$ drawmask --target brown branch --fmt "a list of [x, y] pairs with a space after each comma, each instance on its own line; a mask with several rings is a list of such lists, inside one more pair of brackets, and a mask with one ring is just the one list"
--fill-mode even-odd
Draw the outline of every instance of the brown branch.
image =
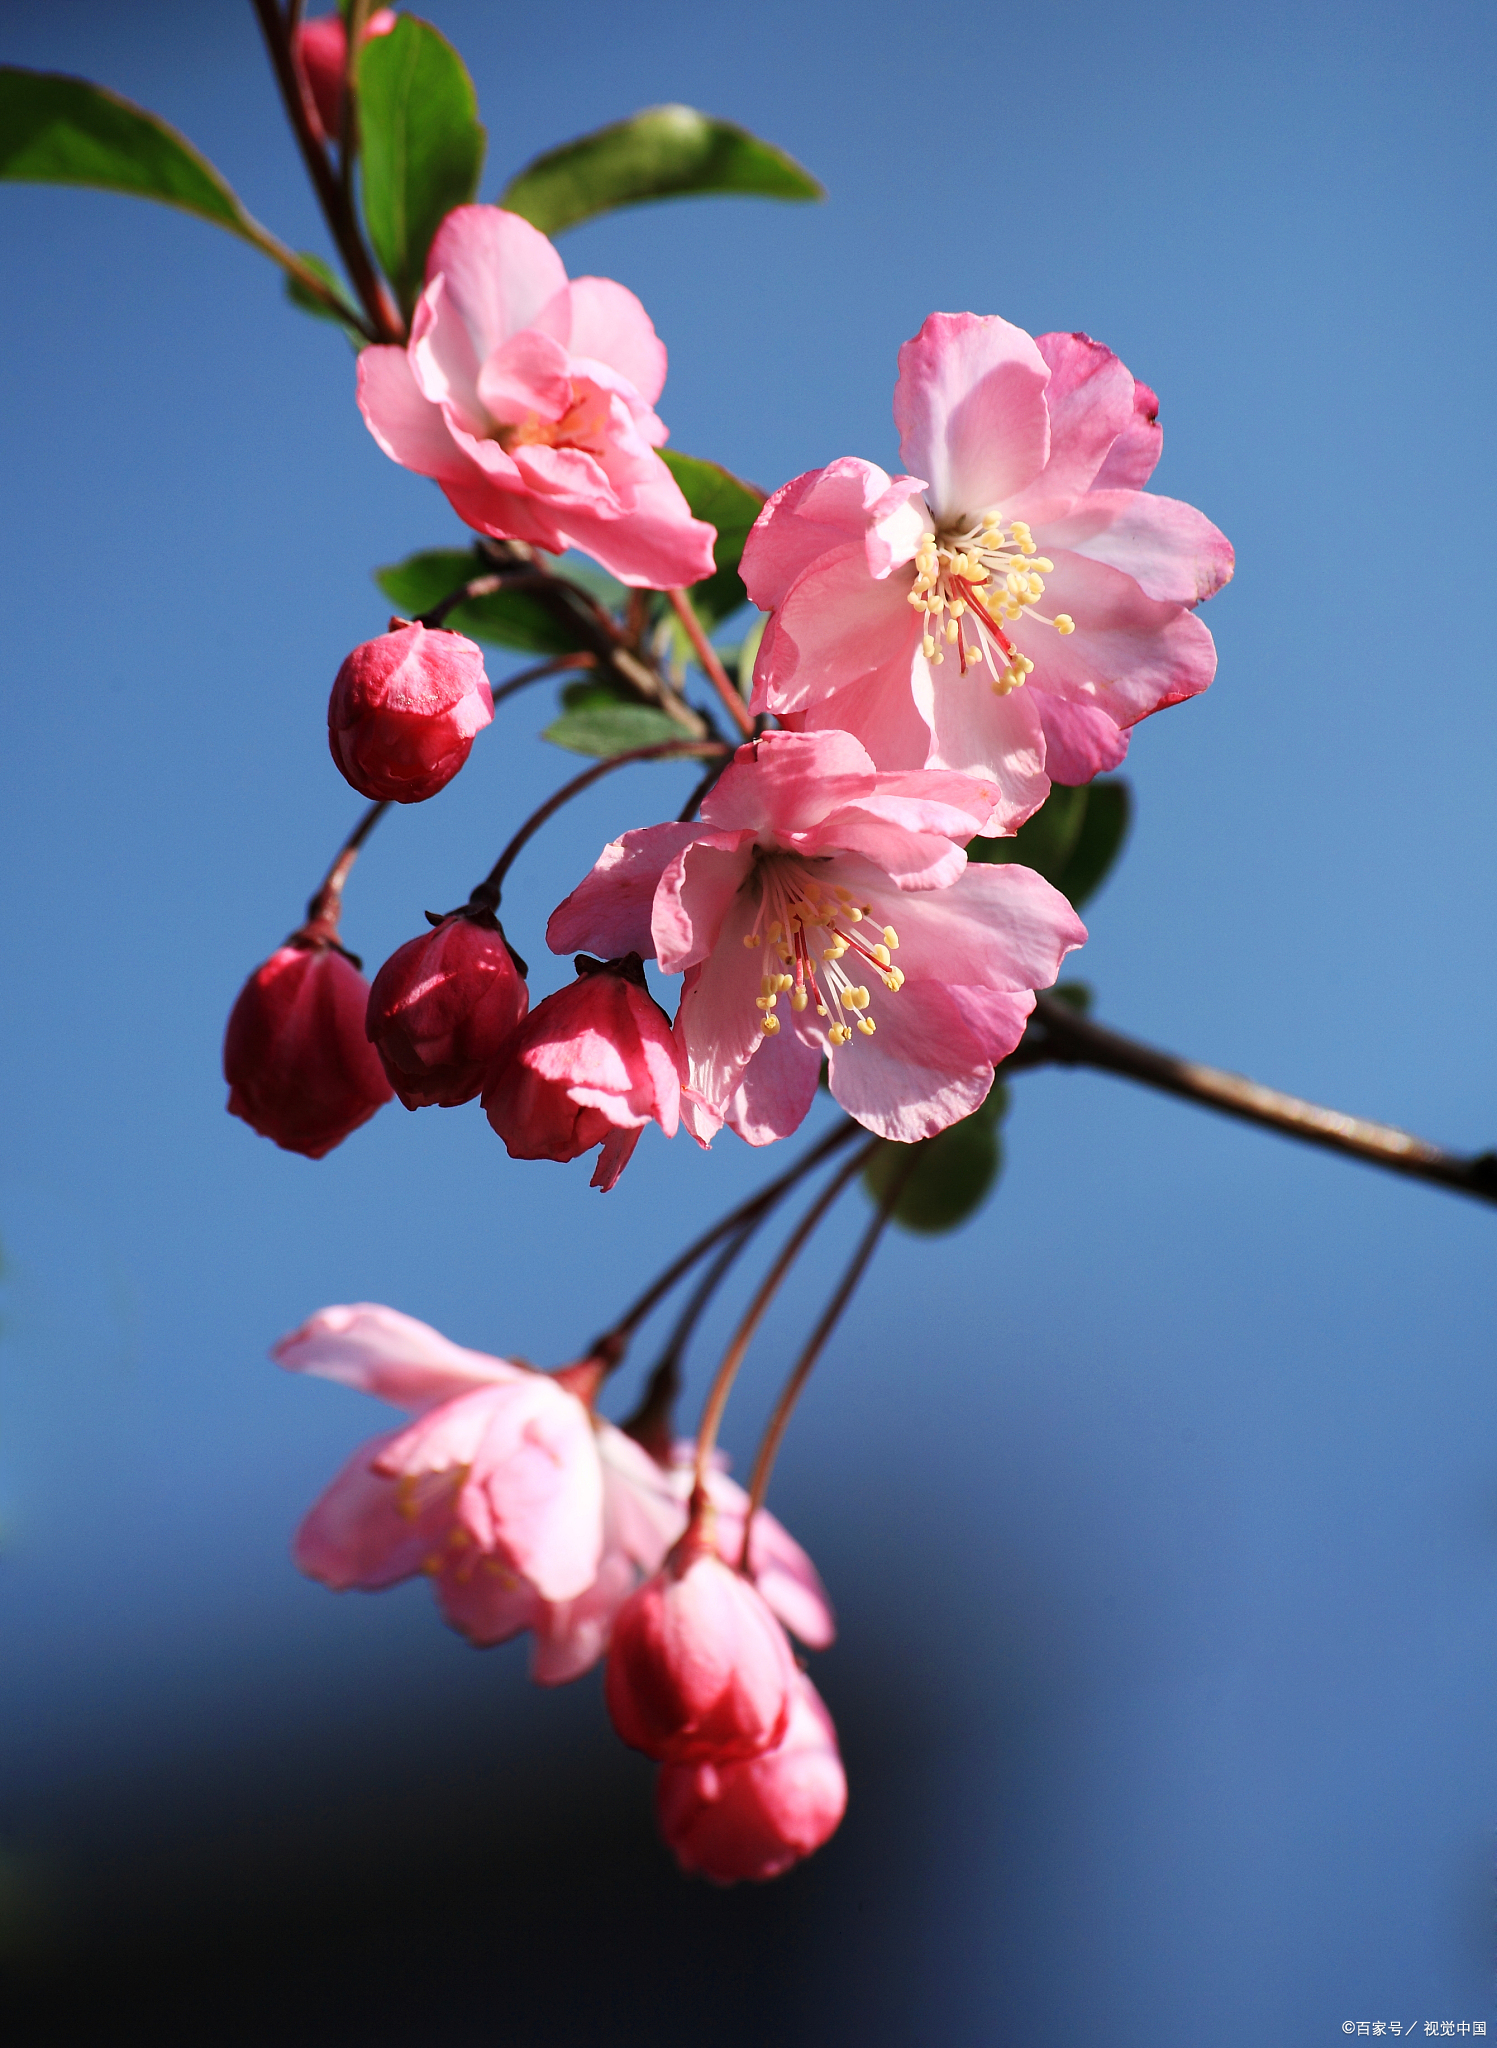
[[398, 344], [406, 340], [404, 324], [365, 247], [350, 200], [335, 177], [327, 153], [312, 127], [309, 87], [293, 53], [290, 26], [275, 0], [253, 0], [286, 111], [325, 219], [377, 339]]
[[751, 739], [755, 734], [755, 723], [740, 693], [728, 677], [720, 659], [707, 638], [687, 592], [673, 588], [665, 593], [692, 646], [700, 665], [716, 689], [730, 715], [744, 736]]
[[1497, 1202], [1497, 1151], [1471, 1156], [1453, 1153], [1399, 1129], [1320, 1106], [1229, 1072], [1171, 1055], [1094, 1023], [1051, 994], [1039, 994], [1027, 1036], [1003, 1068], [1007, 1071], [1045, 1064], [1088, 1066], [1117, 1074], [1296, 1139], [1363, 1160], [1390, 1171], [1443, 1186], [1488, 1202]]

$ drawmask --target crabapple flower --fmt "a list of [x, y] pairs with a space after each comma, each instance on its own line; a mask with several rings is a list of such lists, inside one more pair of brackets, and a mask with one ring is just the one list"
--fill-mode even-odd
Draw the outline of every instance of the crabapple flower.
[[669, 587], [696, 582], [713, 570], [714, 527], [696, 519], [657, 450], [668, 433], [652, 409], [666, 378], [666, 353], [639, 299], [615, 281], [586, 277], [569, 282], [561, 258], [546, 237], [517, 214], [487, 205], [467, 205], [450, 212], [433, 239], [408, 347], [368, 347], [358, 359], [358, 400], [369, 430], [391, 459], [438, 482], [459, 516], [478, 531], [556, 552], [581, 547], [628, 586]]
[[679, 1122], [682, 1060], [668, 1018], [648, 993], [638, 954], [606, 962], [578, 956], [574, 984], [545, 998], [520, 1028], [484, 1090], [483, 1105], [490, 1123], [514, 1158], [568, 1161], [602, 1144], [591, 1184], [606, 1192], [613, 1187], [636, 1146], [644, 1125], [653, 1118], [672, 1137]]
[[432, 1105], [455, 1106], [478, 1096], [527, 1012], [529, 989], [493, 914], [468, 910], [449, 914], [430, 931], [402, 945], [378, 971], [367, 1001], [366, 1029], [392, 1086], [408, 1110]]
[[329, 746], [339, 771], [358, 792], [374, 801], [422, 802], [438, 793], [466, 763], [476, 733], [493, 720], [493, 701], [479, 646], [457, 633], [393, 620], [390, 631], [352, 650], [337, 674], [328, 705]]
[[1216, 667], [1212, 636], [1192, 610], [1231, 578], [1234, 552], [1222, 534], [1193, 507], [1142, 491], [1160, 452], [1156, 399], [1109, 350], [1080, 333], [1031, 336], [1000, 318], [933, 313], [900, 352], [894, 409], [907, 474], [893, 479], [876, 465], [848, 457], [792, 480], [768, 501], [746, 543], [741, 569], [752, 601], [771, 614], [756, 660], [753, 707], [807, 728], [851, 730], [882, 769], [941, 767], [996, 779], [1002, 794], [994, 829], [1012, 831], [1043, 802], [1051, 779], [1075, 785], [1122, 761], [1133, 723], [1208, 686]]
[[825, 1052], [833, 1095], [866, 1129], [905, 1143], [934, 1134], [979, 1107], [992, 1084], [994, 1065], [1017, 1045], [1036, 990], [1053, 983], [1062, 957], [1087, 936], [1067, 901], [1038, 875], [1018, 865], [967, 865], [964, 844], [991, 816], [995, 786], [949, 772], [879, 773], [857, 740], [838, 732], [772, 732], [741, 748], [702, 806], [700, 823], [663, 824], [628, 833], [605, 849], [592, 872], [553, 914], [546, 934], [553, 949], [653, 953], [664, 970], [685, 972], [676, 1032], [689, 1066], [682, 1116], [703, 1144], [726, 1122], [754, 1145], [792, 1133], [810, 1108]]
[[[813, 1561], [775, 1517], [762, 1507], [755, 1513], [748, 1555], [749, 1577], [782, 1626], [812, 1650], [826, 1649], [836, 1638], [834, 1612]], [[742, 1553], [744, 1520], [750, 1496], [715, 1462], [705, 1476], [705, 1490], [715, 1512], [715, 1541], [718, 1554], [725, 1562], [736, 1565]], [[671, 1481], [685, 1511], [693, 1488], [696, 1445], [685, 1440], [675, 1445]]]
[[594, 1584], [603, 1552], [603, 1479], [589, 1407], [558, 1378], [453, 1345], [425, 1324], [375, 1304], [323, 1309], [270, 1353], [281, 1366], [360, 1388], [414, 1412], [410, 1423], [363, 1444], [314, 1506], [298, 1531], [293, 1553], [301, 1570], [333, 1587], [382, 1588], [421, 1571], [432, 1577], [445, 1608], [450, 1589], [483, 1572], [551, 1601], [574, 1601]]
[[[293, 53], [310, 89], [314, 112], [309, 118], [316, 139], [338, 141], [341, 132], [344, 88], [347, 59], [347, 31], [342, 17], [337, 13], [312, 18], [299, 24], [293, 35]], [[396, 24], [396, 12], [382, 7], [370, 15], [365, 25], [364, 40], [389, 34]]]
[[378, 1057], [364, 1035], [364, 1017], [370, 991], [355, 963], [333, 940], [298, 934], [253, 972], [237, 998], [227, 1024], [223, 1052], [223, 1072], [230, 1088], [228, 1110], [285, 1149], [320, 1159], [390, 1100], [392, 1092]]
[[760, 1592], [718, 1555], [711, 1526], [715, 1510], [705, 1505], [661, 1568], [626, 1600], [615, 1618], [605, 1675], [605, 1698], [617, 1732], [626, 1743], [664, 1762], [729, 1762], [759, 1754], [777, 1744], [787, 1725], [796, 1670], [788, 1639]]
[[735, 1763], [665, 1764], [658, 1774], [655, 1797], [658, 1826], [683, 1868], [719, 1884], [772, 1879], [823, 1845], [839, 1825], [846, 1807], [846, 1781], [831, 1717], [808, 1677], [797, 1671], [786, 1729], [777, 1745], [759, 1756]]

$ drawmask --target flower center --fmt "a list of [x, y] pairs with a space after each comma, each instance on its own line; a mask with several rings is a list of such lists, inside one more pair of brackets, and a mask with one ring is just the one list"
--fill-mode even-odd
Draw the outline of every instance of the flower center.
[[990, 516], [959, 532], [925, 533], [915, 558], [915, 579], [908, 602], [927, 619], [922, 652], [935, 665], [943, 663], [945, 646], [957, 649], [962, 676], [973, 666], [986, 667], [994, 691], [1002, 697], [1023, 684], [1035, 664], [1018, 650], [1007, 629], [1022, 618], [1052, 627], [1063, 636], [1074, 632], [1074, 621], [1064, 613], [1048, 619], [1034, 609], [1044, 595], [1044, 576], [1053, 573], [1053, 562], [1038, 554], [1030, 529], [1023, 521], [1002, 522]]
[[578, 394], [574, 385], [572, 402], [559, 420], [546, 421], [533, 411], [521, 422], [498, 425], [491, 435], [507, 453], [524, 446], [581, 447], [591, 450], [599, 444], [606, 419], [606, 410], [593, 393]]
[[869, 987], [852, 976], [869, 967], [889, 991], [897, 993], [906, 978], [890, 961], [899, 939], [891, 926], [861, 934], [857, 928], [872, 916], [872, 905], [856, 902], [847, 887], [822, 885], [806, 862], [793, 856], [771, 856], [760, 865], [760, 904], [753, 929], [742, 940], [750, 950], [766, 944], [781, 962], [780, 970], [764, 973], [756, 1000], [762, 1033], [773, 1036], [779, 1029], [778, 998], [788, 993], [792, 1011], [802, 1012], [814, 1001], [817, 1016], [830, 1020], [827, 1036], [833, 1046], [849, 1044], [855, 1029], [864, 1036], [874, 1036]]

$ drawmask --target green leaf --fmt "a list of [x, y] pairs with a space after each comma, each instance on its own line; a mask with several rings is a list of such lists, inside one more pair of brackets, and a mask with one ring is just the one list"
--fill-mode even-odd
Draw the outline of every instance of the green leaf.
[[604, 757], [683, 736], [681, 727], [662, 710], [634, 701], [606, 683], [580, 682], [568, 685], [562, 690], [563, 716], [542, 732], [542, 737], [568, 750], [587, 755]]
[[172, 204], [253, 240], [251, 219], [219, 173], [187, 140], [155, 116], [104, 89], [72, 76], [0, 66], [0, 177], [16, 180], [84, 185], [133, 194]]
[[747, 537], [764, 504], [766, 494], [715, 463], [664, 447], [659, 451], [683, 493], [694, 516], [718, 528], [714, 551], [715, 573], [692, 587], [692, 602], [709, 628], [749, 601], [738, 568]]
[[325, 265], [315, 258], [297, 256], [254, 220], [216, 169], [186, 139], [159, 118], [108, 90], [71, 76], [0, 65], [0, 179], [82, 185], [144, 197], [178, 207], [242, 237], [289, 271], [297, 303], [335, 319], [342, 316], [319, 306], [311, 279], [330, 284], [357, 323], [361, 319]]
[[[468, 602], [447, 615], [445, 625], [471, 638], [540, 654], [576, 652], [583, 644], [580, 635], [571, 632], [528, 591], [503, 591]], [[415, 617], [431, 609], [465, 582], [492, 571], [492, 565], [476, 550], [428, 550], [374, 572], [375, 583], [404, 616]]]
[[432, 26], [412, 16], [401, 15], [389, 35], [370, 38], [359, 51], [358, 84], [364, 211], [373, 249], [407, 313], [421, 292], [427, 251], [446, 213], [474, 198], [487, 145], [471, 80], [458, 52]]
[[1123, 848], [1131, 821], [1132, 802], [1130, 786], [1122, 781], [1102, 781], [1089, 785], [1089, 799], [1082, 824], [1058, 885], [1076, 908], [1081, 906], [1100, 888]]
[[976, 1112], [914, 1148], [917, 1156], [911, 1166], [911, 1146], [885, 1141], [873, 1155], [863, 1173], [864, 1184], [875, 1199], [882, 1201], [901, 1175], [908, 1174], [891, 1214], [894, 1221], [914, 1233], [937, 1234], [957, 1227], [976, 1212], [996, 1184], [1002, 1165], [1002, 1146], [997, 1127], [1007, 1107], [1007, 1090], [996, 1081], [985, 1104]]
[[671, 197], [717, 193], [749, 194], [786, 200], [822, 199], [823, 187], [787, 154], [738, 127], [681, 105], [665, 105], [645, 110], [538, 157], [511, 181], [499, 202], [550, 235], [615, 208]]
[[974, 838], [967, 847], [968, 859], [988, 863], [1017, 863], [1030, 867], [1050, 881], [1077, 907], [1094, 894], [1106, 877], [1124, 844], [1131, 816], [1131, 796], [1127, 782], [1116, 780], [1071, 787], [1053, 783], [1047, 802], [1010, 838]]
[[295, 275], [286, 277], [284, 288], [287, 299], [300, 309], [320, 319], [341, 327], [358, 348], [363, 348], [366, 339], [358, 324], [362, 315], [349, 299], [337, 275], [323, 259], [309, 252], [300, 252], [300, 262], [323, 282], [344, 308], [342, 314], [312, 292]]

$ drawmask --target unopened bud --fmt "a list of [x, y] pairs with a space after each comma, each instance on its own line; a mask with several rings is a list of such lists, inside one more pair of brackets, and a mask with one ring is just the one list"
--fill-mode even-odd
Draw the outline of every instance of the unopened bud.
[[465, 764], [476, 733], [491, 721], [494, 707], [480, 649], [462, 635], [409, 623], [356, 647], [343, 663], [334, 684], [328, 707], [329, 745], [335, 762], [352, 787], [373, 801], [422, 802], [439, 792]]
[[230, 1090], [228, 1110], [282, 1147], [315, 1159], [324, 1156], [392, 1097], [380, 1060], [365, 1037], [364, 1016], [370, 990], [361, 973], [334, 943], [290, 942], [282, 947], [250, 976], [233, 1007], [225, 1034], [223, 1064]]
[[398, 949], [378, 972], [368, 998], [365, 1027], [392, 1086], [406, 1107], [455, 1106], [478, 1097], [528, 1010], [528, 990], [495, 918], [458, 912]]

